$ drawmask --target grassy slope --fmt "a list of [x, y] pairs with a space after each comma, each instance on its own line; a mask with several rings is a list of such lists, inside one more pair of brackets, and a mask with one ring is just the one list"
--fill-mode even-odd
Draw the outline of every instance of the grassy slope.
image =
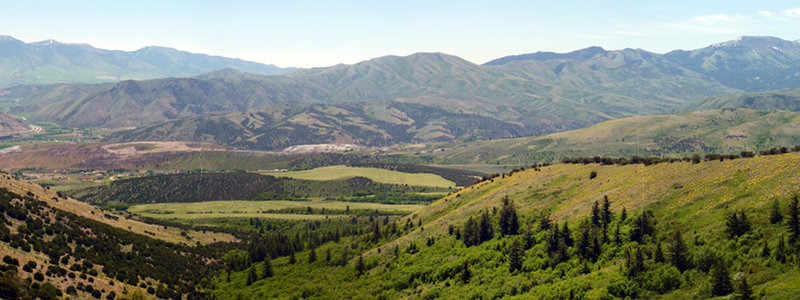
[[[286, 257], [273, 260], [277, 275], [271, 279], [261, 280], [248, 287], [243, 284], [245, 273], [234, 274], [232, 281], [218, 280], [216, 295], [223, 299], [243, 295], [267, 297], [287, 297], [307, 295], [311, 298], [335, 295], [354, 298], [368, 298], [382, 295], [391, 298], [421, 298], [426, 295], [491, 297], [528, 286], [533, 293], [521, 296], [552, 294], [576, 288], [599, 294], [609, 283], [621, 280], [618, 271], [624, 262], [618, 259], [589, 266], [591, 272], [584, 275], [574, 273], [578, 265], [574, 261], [565, 265], [567, 276], [562, 278], [551, 270], [525, 272], [509, 275], [502, 250], [511, 239], [495, 239], [475, 247], [468, 248], [447, 234], [447, 225], [461, 226], [469, 216], [478, 216], [481, 209], [499, 207], [502, 197], [507, 195], [515, 201], [523, 220], [531, 219], [543, 212], [551, 213], [556, 221], [569, 221], [574, 234], [576, 218], [587, 216], [592, 203], [607, 194], [612, 202], [611, 210], [618, 215], [624, 207], [632, 217], [644, 208], [654, 211], [659, 233], [663, 238], [675, 228], [681, 228], [692, 255], [709, 250], [691, 242], [699, 239], [721, 251], [741, 248], [723, 236], [724, 216], [735, 209], [746, 211], [757, 230], [756, 235], [774, 246], [779, 234], [785, 232], [784, 227], [766, 224], [768, 203], [774, 198], [785, 201], [800, 185], [800, 153], [719, 162], [661, 164], [652, 166], [553, 165], [537, 171], [529, 170], [469, 187], [436, 202], [408, 217], [416, 222], [421, 218], [424, 230], [418, 227], [409, 233], [378, 246], [366, 244], [350, 251], [363, 252], [368, 270], [365, 276], [357, 276], [353, 270], [354, 259], [345, 267], [330, 266], [324, 262], [289, 264]], [[751, 272], [748, 279], [756, 294], [783, 299], [800, 293], [800, 287], [796, 283], [800, 275], [796, 268], [783, 265], [745, 265], [734, 263], [730, 267], [733, 274], [745, 267]], [[699, 293], [706, 278], [706, 273], [691, 271], [684, 274], [691, 284], [686, 283], [679, 289], [662, 296], [652, 294], [648, 297], [684, 299]], [[469, 284], [461, 284], [457, 279], [463, 260], [469, 261], [474, 275]], [[317, 249], [317, 254], [331, 248], [335, 256], [342, 245], [330, 243]], [[406, 254], [403, 250], [413, 241], [422, 251], [417, 254]], [[542, 260], [531, 256], [529, 250], [523, 265], [529, 268]], [[391, 256], [396, 245], [402, 250], [398, 261]], [[598, 177], [590, 181], [588, 174], [593, 170], [599, 171]], [[426, 238], [436, 238], [434, 246], [425, 246]], [[752, 253], [760, 242], [745, 242], [742, 249], [750, 249], [747, 243], [754, 243]], [[421, 278], [441, 278], [432, 283]], [[541, 232], [537, 239], [545, 238]]]
[[[284, 219], [325, 219], [326, 215], [298, 214], [279, 214], [262, 212], [268, 210], [277, 210], [291, 208], [305, 209], [305, 208], [334, 210], [361, 209], [375, 210], [387, 212], [409, 213], [421, 209], [425, 205], [393, 205], [373, 203], [333, 201], [211, 201], [209, 202], [179, 203], [165, 203], [137, 205], [130, 207], [127, 211], [149, 217], [185, 220], [191, 220], [209, 218], [243, 218], [260, 217]], [[336, 214], [330, 217], [338, 217]]]
[[690, 156], [694, 153], [738, 153], [744, 150], [751, 151], [800, 143], [800, 113], [783, 111], [768, 112], [745, 109], [727, 109], [695, 112], [679, 115], [640, 116], [609, 121], [583, 129], [540, 136], [477, 142], [463, 146], [450, 147], [447, 151], [433, 153], [439, 160], [448, 163], [495, 163], [517, 165], [530, 161], [547, 162], [558, 161], [564, 157], [592, 156], [599, 155], [608, 157], [653, 156]]
[[341, 179], [360, 176], [368, 178], [376, 182], [391, 184], [402, 184], [414, 186], [443, 187], [441, 188], [455, 187], [455, 183], [445, 179], [438, 175], [421, 173], [417, 174], [407, 173], [375, 168], [350, 167], [339, 165], [317, 168], [310, 170], [292, 172], [276, 173], [265, 173], [278, 177], [286, 177], [298, 179], [315, 180], [330, 180]]

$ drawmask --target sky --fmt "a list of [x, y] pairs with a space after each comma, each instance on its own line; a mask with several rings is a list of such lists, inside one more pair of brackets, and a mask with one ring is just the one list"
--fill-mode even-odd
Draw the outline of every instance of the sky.
[[30, 0], [0, 0], [0, 35], [9, 35], [28, 43], [50, 39], [68, 43], [87, 43], [97, 48], [132, 51], [147, 46], [165, 46], [187, 51], [238, 58], [286, 67], [323, 67], [342, 63], [349, 64], [386, 55], [409, 55], [416, 52], [444, 52], [479, 64], [504, 56], [542, 51], [567, 52], [592, 46], [600, 46], [607, 49], [639, 48], [661, 54], [676, 49], [695, 49], [747, 35], [774, 36], [789, 40], [800, 40], [800, 4], [796, 1], [550, 1], [436, 1], [358, 1], [354, 0], [308, 1], [163, 0], [111, 1], [67, 0], [52, 1]]

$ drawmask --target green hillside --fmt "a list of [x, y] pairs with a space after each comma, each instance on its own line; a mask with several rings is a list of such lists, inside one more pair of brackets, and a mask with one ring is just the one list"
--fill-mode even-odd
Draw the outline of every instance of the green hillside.
[[[374, 223], [364, 234], [334, 242], [316, 244], [289, 256], [278, 255], [269, 260], [269, 274], [263, 277], [265, 264], [258, 260], [249, 268], [217, 277], [211, 285], [213, 295], [221, 299], [248, 298], [348, 298], [352, 299], [437, 298], [599, 299], [630, 298], [686, 299], [733, 295], [749, 290], [750, 296], [774, 299], [788, 299], [800, 293], [800, 273], [795, 265], [800, 256], [800, 223], [790, 201], [800, 190], [800, 152], [725, 161], [664, 163], [650, 166], [634, 165], [560, 164], [506, 174], [464, 189], [431, 204], [426, 208], [395, 222]], [[610, 205], [603, 206], [606, 195]], [[741, 288], [744, 279], [748, 289]]]
[[725, 109], [694, 112], [676, 115], [641, 116], [608, 121], [583, 129], [540, 136], [475, 142], [461, 145], [436, 146], [448, 150], [429, 153], [439, 163], [496, 163], [512, 165], [524, 165], [533, 162], [556, 162], [565, 157], [587, 157], [596, 156], [611, 157], [652, 156], [681, 158], [695, 154], [714, 153], [738, 154], [742, 151], [758, 151], [775, 147], [800, 145], [800, 113], [784, 111], [757, 111], [746, 109]]
[[731, 108], [744, 108], [758, 110], [777, 110], [800, 111], [800, 89], [789, 90], [770, 92], [754, 93], [723, 95], [713, 96], [679, 109], [682, 111], [690, 111]]
[[[433, 196], [417, 195], [417, 193], [446, 193], [450, 188], [439, 186], [417, 186], [405, 184], [377, 183], [365, 177], [349, 177], [333, 180], [302, 180], [241, 172], [229, 173], [176, 174], [147, 176], [113, 181], [108, 184], [70, 191], [71, 195], [85, 202], [97, 205], [124, 204], [181, 203], [228, 200], [306, 200], [310, 198], [336, 198], [362, 202], [399, 203], [414, 203], [431, 201]], [[404, 176], [413, 178], [422, 174], [408, 174]], [[439, 176], [427, 174], [443, 182]]]

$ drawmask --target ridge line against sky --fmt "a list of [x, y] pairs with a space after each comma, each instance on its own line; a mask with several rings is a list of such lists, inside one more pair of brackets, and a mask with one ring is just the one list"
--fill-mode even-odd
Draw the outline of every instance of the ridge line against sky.
[[163, 46], [191, 52], [238, 58], [286, 67], [322, 67], [342, 63], [349, 64], [386, 55], [407, 55], [417, 52], [441, 52], [455, 55], [478, 64], [505, 56], [541, 51], [568, 52], [592, 46], [608, 49], [638, 48], [657, 53], [678, 49], [695, 49], [747, 35], [774, 36], [788, 40], [800, 39], [800, 4], [786, 0], [760, 3], [753, 1], [674, 1], [667, 3], [652, 3], [648, 1], [423, 1], [369, 1], [361, 0], [331, 1], [224, 1], [220, 0], [132, 1], [100, 1], [82, 0], [60, 1], [0, 1], [6, 13], [0, 20], [0, 35], [9, 35], [26, 42], [54, 39], [66, 43], [87, 43], [97, 48], [132, 51], [147, 46]]

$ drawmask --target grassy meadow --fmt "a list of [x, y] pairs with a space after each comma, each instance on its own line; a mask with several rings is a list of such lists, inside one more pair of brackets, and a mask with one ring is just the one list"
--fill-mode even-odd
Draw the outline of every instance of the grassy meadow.
[[340, 179], [354, 177], [365, 177], [380, 183], [405, 185], [414, 186], [437, 187], [444, 188], [455, 187], [455, 183], [439, 176], [440, 175], [420, 173], [414, 174], [375, 168], [350, 167], [341, 165], [316, 168], [309, 170], [289, 172], [272, 172], [263, 174], [279, 177], [286, 177], [298, 179], [313, 180], [319, 180], [319, 181]]
[[[377, 211], [381, 213], [402, 215], [411, 213], [424, 207], [424, 205], [394, 205], [360, 202], [328, 201], [316, 200], [318, 201], [216, 201], [185, 203], [165, 203], [136, 205], [129, 207], [126, 211], [148, 217], [181, 221], [187, 221], [207, 219], [240, 218], [264, 218], [294, 220], [316, 220], [343, 217], [347, 212], [366, 211]], [[319, 214], [324, 209], [330, 213], [327, 214]], [[290, 210], [297, 213], [278, 213]], [[312, 213], [307, 213], [308, 209], [312, 209]]]

